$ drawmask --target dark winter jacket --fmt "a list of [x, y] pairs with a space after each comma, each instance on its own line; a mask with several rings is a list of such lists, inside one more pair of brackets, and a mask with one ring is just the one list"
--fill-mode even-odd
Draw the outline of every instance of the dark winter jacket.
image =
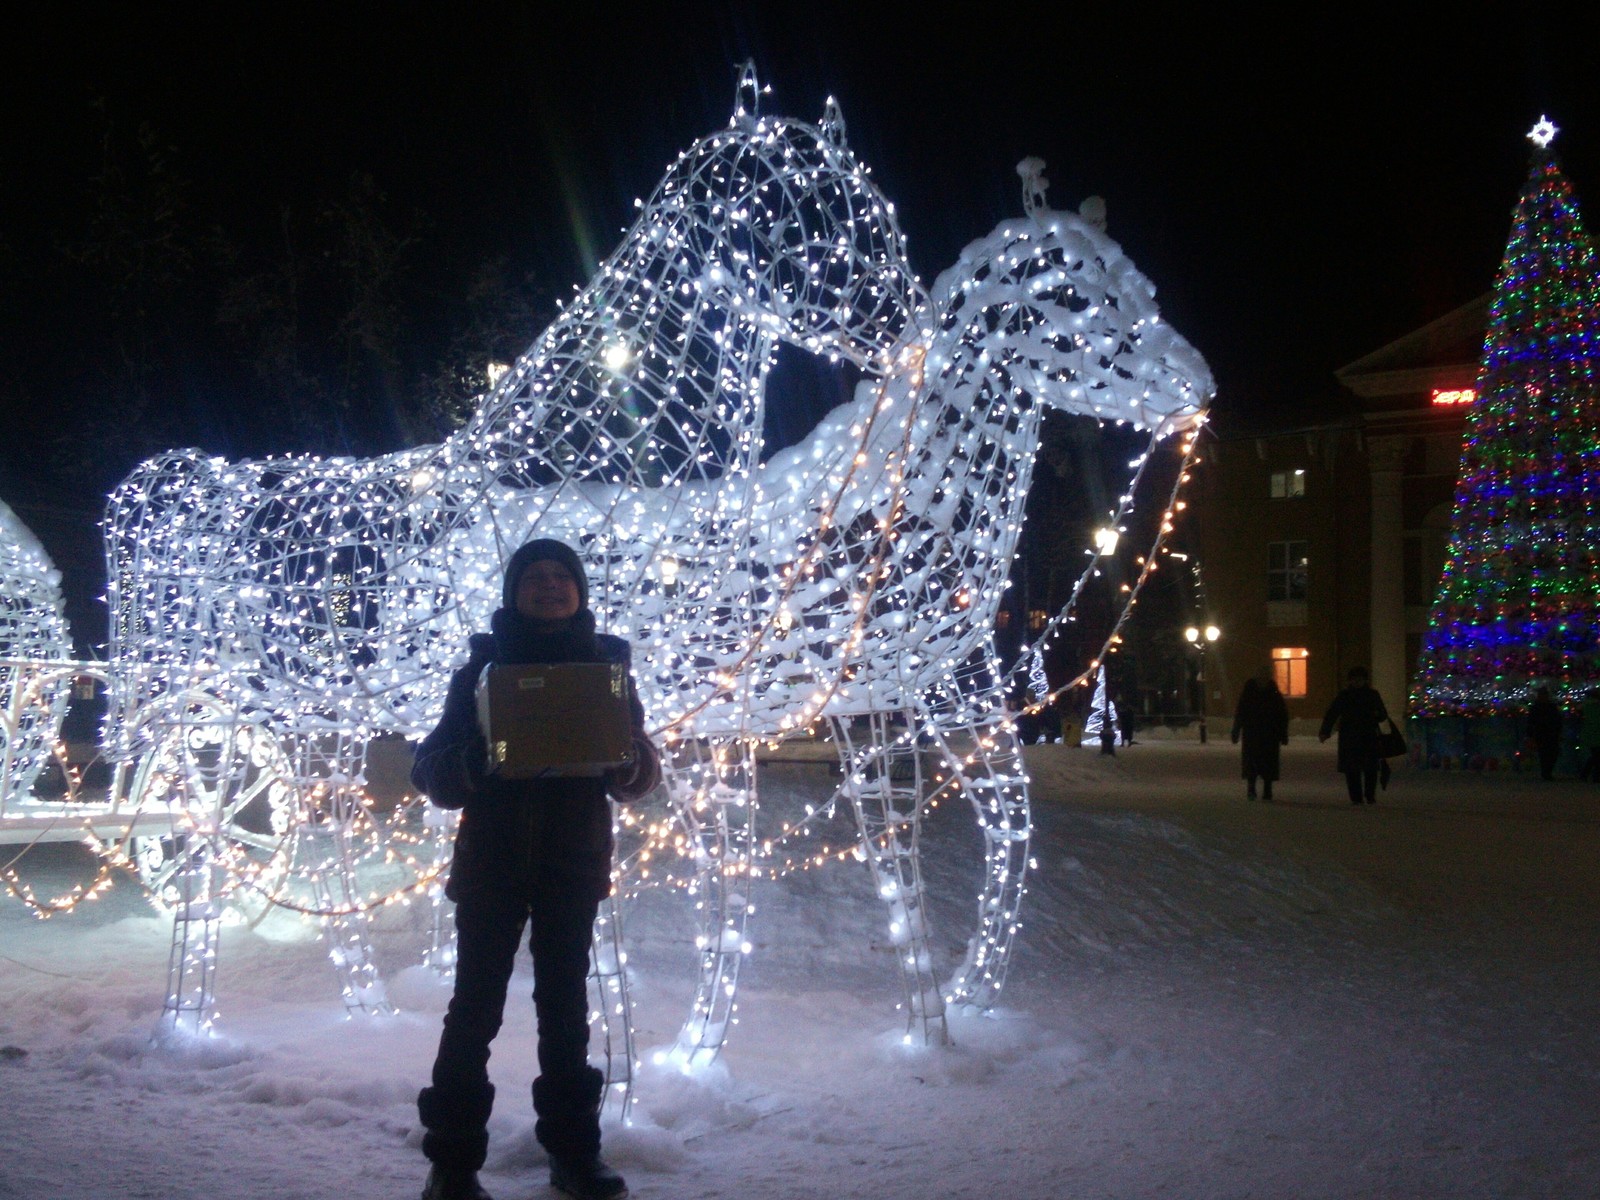
[[1527, 732], [1538, 747], [1545, 748], [1558, 748], [1562, 738], [1564, 720], [1559, 706], [1548, 696], [1538, 696], [1530, 707], [1527, 720]]
[[[630, 648], [622, 639], [594, 632], [594, 617], [584, 606], [566, 627], [553, 634], [532, 633], [514, 609], [516, 579], [529, 557], [520, 550], [507, 567], [506, 605], [494, 615], [491, 634], [474, 635], [469, 642], [469, 661], [452, 676], [441, 721], [418, 748], [412, 774], [413, 784], [440, 807], [463, 809], [447, 893], [453, 899], [476, 889], [508, 889], [529, 898], [549, 886], [585, 887], [600, 899], [610, 892], [613, 847], [612, 818], [607, 793], [622, 801], [640, 798], [660, 784], [659, 756], [644, 730], [643, 710], [629, 674], [629, 700], [633, 723], [634, 763], [599, 777], [569, 777], [529, 780], [501, 780], [487, 774], [487, 746], [476, 715], [476, 689], [483, 669], [490, 664], [595, 661], [631, 665]], [[569, 558], [586, 605], [587, 586], [575, 557], [562, 546]]]
[[1581, 705], [1579, 714], [1578, 746], [1587, 754], [1600, 753], [1600, 695], [1593, 695]]
[[1380, 758], [1378, 747], [1380, 727], [1390, 719], [1378, 691], [1365, 684], [1350, 685], [1338, 693], [1325, 714], [1319, 734], [1325, 739], [1338, 726], [1337, 770], [1345, 773], [1377, 769]]
[[1270, 781], [1278, 780], [1280, 770], [1280, 746], [1287, 744], [1289, 714], [1284, 698], [1274, 683], [1252, 678], [1245, 683], [1238, 702], [1232, 733], [1232, 740], [1241, 743], [1241, 775], [1248, 780], [1258, 776]]

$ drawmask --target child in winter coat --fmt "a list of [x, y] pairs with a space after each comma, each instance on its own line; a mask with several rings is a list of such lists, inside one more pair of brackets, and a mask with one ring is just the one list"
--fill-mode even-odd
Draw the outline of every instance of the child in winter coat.
[[626, 1194], [626, 1184], [600, 1157], [599, 1113], [604, 1075], [587, 1062], [588, 1020], [587, 978], [592, 927], [611, 886], [612, 820], [607, 794], [624, 801], [644, 796], [660, 782], [659, 759], [643, 727], [643, 711], [629, 677], [634, 761], [603, 776], [502, 780], [488, 774], [487, 746], [476, 717], [475, 692], [480, 674], [488, 664], [599, 662], [630, 664], [628, 644], [596, 630], [584, 569], [576, 553], [562, 542], [540, 538], [516, 550], [505, 568], [502, 607], [492, 615], [491, 632], [471, 637], [469, 662], [452, 676], [443, 717], [418, 750], [412, 780], [436, 805], [463, 810], [446, 894], [456, 903], [457, 957], [455, 988], [446, 1016], [430, 1085], [418, 1095], [424, 1152], [433, 1165], [422, 1200], [489, 1200], [476, 1175], [485, 1160], [494, 1090], [486, 1072], [491, 1042], [500, 1028], [509, 980], [525, 928], [533, 958], [540, 1072], [533, 1085], [536, 1136], [550, 1155], [552, 1186], [582, 1200], [613, 1200]]

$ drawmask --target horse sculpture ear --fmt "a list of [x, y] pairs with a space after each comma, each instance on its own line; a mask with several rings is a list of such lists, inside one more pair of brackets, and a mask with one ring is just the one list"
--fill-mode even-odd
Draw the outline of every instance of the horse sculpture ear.
[[845, 120], [837, 100], [831, 94], [827, 99], [819, 127], [825, 138], [841, 148], [845, 148], [847, 132]]
[[742, 118], [759, 116], [761, 90], [753, 61], [747, 60], [740, 68], [736, 94], [733, 122], [737, 122]]

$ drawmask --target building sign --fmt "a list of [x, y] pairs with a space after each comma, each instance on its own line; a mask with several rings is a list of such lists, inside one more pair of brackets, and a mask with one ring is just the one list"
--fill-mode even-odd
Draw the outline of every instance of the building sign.
[[1435, 388], [1431, 394], [1431, 404], [1435, 406], [1457, 406], [1470, 404], [1475, 397], [1474, 389], [1470, 388], [1449, 389]]

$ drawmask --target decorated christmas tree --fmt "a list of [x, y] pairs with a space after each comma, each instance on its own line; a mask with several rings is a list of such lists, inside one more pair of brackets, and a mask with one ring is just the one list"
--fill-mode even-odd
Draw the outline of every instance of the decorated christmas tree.
[[1549, 146], [1556, 128], [1543, 117], [1532, 132], [1532, 169], [1514, 212], [1510, 238], [1496, 282], [1473, 404], [1468, 410], [1448, 552], [1410, 700], [1417, 715], [1489, 715], [1526, 709], [1536, 688], [1546, 686], [1568, 706], [1600, 688], [1600, 355], [1597, 262], [1572, 189]]

